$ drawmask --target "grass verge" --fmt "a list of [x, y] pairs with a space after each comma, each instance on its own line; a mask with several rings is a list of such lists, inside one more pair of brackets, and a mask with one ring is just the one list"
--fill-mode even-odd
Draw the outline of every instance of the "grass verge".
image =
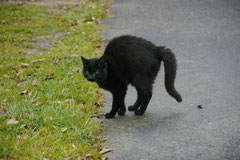
[[[82, 65], [80, 56], [91, 57], [101, 54], [100, 42], [103, 38], [102, 33], [102, 29], [100, 20], [107, 14], [105, 10], [110, 1], [100, 0], [79, 0], [78, 5], [27, 6], [23, 3], [17, 4], [0, 3], [0, 159], [101, 159], [101, 155], [99, 152], [102, 146], [101, 138], [99, 135], [101, 128], [99, 121], [93, 118], [98, 114], [102, 99], [102, 92], [95, 84], [89, 83], [84, 79], [81, 73]], [[64, 33], [55, 40], [51, 36], [46, 38], [46, 42], [55, 42], [48, 47], [44, 47], [36, 51], [40, 54], [29, 54], [29, 50], [35, 49], [38, 44], [33, 42], [34, 37], [55, 34], [57, 33]]]

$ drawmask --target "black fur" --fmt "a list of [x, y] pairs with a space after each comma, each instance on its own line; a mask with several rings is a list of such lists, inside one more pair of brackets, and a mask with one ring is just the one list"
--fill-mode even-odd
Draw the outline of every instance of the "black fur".
[[128, 111], [134, 111], [135, 115], [142, 115], [145, 111], [150, 100], [152, 96], [152, 87], [155, 78], [159, 70], [161, 61], [165, 62], [164, 63], [165, 73], [165, 85], [167, 92], [179, 102], [183, 101], [182, 100], [181, 95], [177, 92], [174, 86], [174, 81], [175, 79], [177, 66], [175, 57], [171, 50], [164, 47], [157, 47], [152, 43], [144, 39], [138, 37], [127, 35], [117, 37], [110, 41], [106, 48], [104, 53], [101, 58], [86, 59], [82, 57], [83, 64], [84, 66], [83, 70], [83, 74], [86, 79], [90, 81], [95, 82], [102, 88], [111, 92], [113, 96], [113, 100], [112, 107], [111, 111], [104, 116], [107, 118], [113, 118], [118, 111], [118, 115], [124, 115], [126, 111], [124, 100], [127, 90], [128, 83], [132, 85], [136, 88], [138, 96], [136, 101], [134, 105], [128, 107]]

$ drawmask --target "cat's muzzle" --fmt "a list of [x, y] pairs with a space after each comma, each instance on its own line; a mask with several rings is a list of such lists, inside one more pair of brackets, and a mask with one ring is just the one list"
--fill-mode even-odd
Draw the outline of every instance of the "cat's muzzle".
[[96, 80], [93, 78], [87, 78], [88, 81], [93, 82]]

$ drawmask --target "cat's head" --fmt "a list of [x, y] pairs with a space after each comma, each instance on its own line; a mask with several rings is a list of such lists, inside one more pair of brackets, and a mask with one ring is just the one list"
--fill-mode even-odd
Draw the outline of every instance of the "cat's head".
[[87, 59], [83, 57], [81, 57], [83, 64], [83, 74], [85, 78], [89, 81], [94, 82], [102, 82], [106, 79], [108, 75], [107, 68], [107, 64], [105, 60], [97, 58]]

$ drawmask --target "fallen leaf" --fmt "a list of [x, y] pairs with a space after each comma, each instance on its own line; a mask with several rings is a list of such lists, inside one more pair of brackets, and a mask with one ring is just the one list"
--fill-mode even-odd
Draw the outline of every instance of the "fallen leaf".
[[7, 125], [13, 125], [18, 123], [19, 121], [15, 119], [9, 119], [7, 123]]
[[67, 131], [67, 128], [63, 128], [62, 127], [61, 132], [63, 132], [63, 133]]
[[92, 120], [96, 122], [101, 123], [103, 122], [101, 119], [97, 118], [92, 118]]
[[32, 83], [32, 86], [37, 86], [38, 84], [38, 83], [37, 79], [34, 79]]
[[101, 48], [101, 45], [97, 45], [93, 47], [96, 49], [97, 48]]
[[108, 157], [106, 157], [102, 156], [101, 160], [108, 160]]
[[116, 16], [112, 15], [106, 15], [106, 18], [114, 18]]
[[91, 118], [97, 117], [98, 118], [102, 117], [106, 114], [102, 113], [99, 113], [92, 115]]
[[75, 148], [77, 147], [73, 144], [72, 143], [73, 148]]
[[28, 136], [25, 134], [21, 134], [17, 136], [17, 138], [22, 139], [27, 139]]
[[67, 74], [71, 77], [73, 77], [73, 73], [71, 73]]
[[198, 105], [199, 110], [200, 109], [203, 109], [203, 106], [202, 105]]
[[113, 11], [110, 9], [106, 9], [106, 12], [111, 13]]
[[20, 95], [25, 95], [29, 93], [27, 92], [29, 91], [25, 90], [21, 92]]
[[22, 63], [21, 62], [20, 67], [24, 68], [28, 68], [29, 66], [30, 65], [26, 63]]
[[44, 58], [40, 59], [31, 61], [31, 65], [32, 64], [39, 62], [42, 62], [46, 60], [47, 59]]
[[105, 138], [100, 141], [103, 142], [103, 143], [107, 141], [107, 138]]
[[103, 104], [101, 102], [97, 102], [94, 104], [96, 107], [99, 107]]
[[93, 157], [93, 153], [91, 152], [89, 153], [87, 153], [85, 157], [88, 158]]
[[77, 72], [81, 71], [81, 68], [75, 68], [74, 71]]
[[72, 58], [77, 57], [78, 57], [80, 56], [76, 54], [72, 54], [71, 56]]
[[57, 63], [61, 61], [61, 60], [58, 59], [54, 62]]
[[5, 109], [0, 108], [0, 115], [5, 115], [7, 112]]
[[110, 152], [114, 151], [112, 150], [114, 149], [109, 149], [103, 148], [105, 149], [102, 149], [99, 153], [103, 155], [104, 154]]
[[47, 116], [44, 118], [45, 123], [47, 121], [51, 121], [53, 118], [50, 116], [51, 117]]
[[32, 96], [32, 92], [31, 91], [28, 95], [30, 98]]

